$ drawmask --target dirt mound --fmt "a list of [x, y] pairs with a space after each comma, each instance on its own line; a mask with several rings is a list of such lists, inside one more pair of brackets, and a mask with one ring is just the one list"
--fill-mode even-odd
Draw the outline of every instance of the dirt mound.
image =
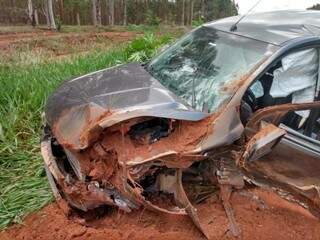
[[[176, 240], [183, 239], [205, 239], [187, 216], [181, 216], [155, 213], [148, 211], [134, 212], [129, 214], [125, 214], [121, 212], [113, 211], [109, 213], [104, 217], [90, 221], [86, 226], [71, 220], [67, 220], [55, 203], [46, 207], [39, 212], [31, 215], [26, 218], [23, 224], [14, 226], [0, 233], [0, 240], [23, 239], [48, 240], [73, 239], [77, 240], [124, 239], [159, 239], [163, 240], [172, 239]], [[237, 193], [233, 195], [232, 201], [235, 211], [237, 220], [242, 230], [242, 239], [320, 239], [320, 222], [316, 219], [307, 211], [299, 206], [282, 199], [274, 193], [258, 190], [254, 190], [255, 194], [259, 195], [266, 203], [266, 208], [262, 208], [256, 203], [248, 198]], [[198, 210], [203, 223], [206, 227], [212, 239], [232, 239], [228, 234], [228, 222], [222, 207], [216, 198], [212, 198], [201, 204], [197, 205]]]

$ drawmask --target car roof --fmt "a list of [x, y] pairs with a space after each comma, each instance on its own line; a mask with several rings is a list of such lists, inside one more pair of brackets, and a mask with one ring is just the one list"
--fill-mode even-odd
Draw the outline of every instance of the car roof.
[[248, 37], [277, 45], [285, 45], [290, 40], [300, 37], [320, 36], [320, 11], [312, 10], [285, 10], [281, 11], [276, 11], [259, 13], [249, 14], [245, 17], [237, 24], [237, 28], [234, 32], [230, 31], [231, 26], [241, 18], [241, 15], [226, 18], [205, 24], [204, 26], [216, 28], [215, 29], [232, 33]]

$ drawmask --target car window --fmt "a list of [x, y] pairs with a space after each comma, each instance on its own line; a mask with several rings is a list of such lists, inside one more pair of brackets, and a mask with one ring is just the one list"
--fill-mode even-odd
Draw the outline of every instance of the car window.
[[[270, 106], [293, 103], [307, 103], [319, 100], [319, 50], [315, 48], [311, 48], [298, 51], [287, 55], [280, 60], [272, 67], [260, 78], [252, 84], [244, 95], [241, 108], [241, 118], [244, 123], [257, 110]], [[320, 140], [320, 118], [319, 109], [315, 109], [311, 110], [307, 110], [290, 112], [283, 118], [282, 123], [296, 131], [314, 139]]]
[[190, 105], [201, 111], [205, 106], [211, 112], [215, 111], [222, 103], [231, 98], [233, 91], [227, 92], [222, 90], [226, 85], [239, 80], [259, 63], [267, 55], [271, 55], [271, 46], [266, 43], [243, 37], [218, 31], [210, 27], [202, 27], [187, 35], [163, 53], [156, 57], [147, 67], [148, 72], [166, 87], [184, 100]]

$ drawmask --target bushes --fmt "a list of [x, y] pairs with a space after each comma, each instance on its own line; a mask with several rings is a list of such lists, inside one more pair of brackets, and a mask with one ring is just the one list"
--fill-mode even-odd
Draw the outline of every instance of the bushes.
[[158, 48], [164, 44], [165, 44], [171, 41], [171, 37], [167, 35], [159, 37], [155, 36], [153, 33], [149, 33], [144, 36], [144, 37], [136, 39], [129, 45], [126, 47], [125, 51], [127, 55], [128, 60], [130, 61], [145, 62], [152, 57], [156, 53]]
[[149, 11], [148, 9], [145, 15], [146, 19], [146, 24], [150, 26], [159, 26], [161, 22], [161, 19], [155, 15], [153, 11], [149, 9]]
[[196, 27], [200, 26], [204, 24], [204, 19], [201, 15], [197, 20], [193, 20], [192, 22], [192, 26], [195, 27]]

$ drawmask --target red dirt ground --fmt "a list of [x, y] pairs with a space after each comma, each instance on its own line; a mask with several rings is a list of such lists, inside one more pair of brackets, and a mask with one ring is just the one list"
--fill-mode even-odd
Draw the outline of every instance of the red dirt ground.
[[134, 38], [136, 34], [132, 32], [107, 32], [93, 33], [95, 32], [87, 33], [62, 33], [47, 31], [38, 31], [36, 32], [28, 32], [26, 33], [22, 32], [12, 33], [8, 33], [0, 34], [0, 50], [4, 50], [10, 47], [10, 46], [36, 40], [39, 41], [43, 40], [47, 40], [50, 38], [61, 38], [61, 40], [67, 40], [68, 42], [72, 42], [74, 38], [78, 41], [85, 41], [86, 39], [91, 40], [100, 37], [109, 40], [121, 42], [127, 41]]
[[[172, 239], [176, 240], [185, 239], [204, 239], [188, 217], [149, 212], [148, 210], [127, 214], [116, 212], [112, 212], [103, 218], [94, 220], [85, 226], [67, 219], [55, 203], [49, 205], [39, 212], [31, 215], [27, 217], [22, 225], [16, 225], [0, 233], [0, 240], [11, 240], [16, 239], [33, 240], [60, 240], [64, 239], [83, 240], [128, 239], [132, 240], [137, 239], [156, 239], [167, 240]], [[263, 209], [259, 208], [258, 205], [248, 198], [235, 193], [233, 196], [232, 202], [235, 209], [236, 218], [242, 230], [242, 236], [237, 239], [257, 240], [276, 239], [290, 240], [299, 239], [320, 239], [320, 221], [315, 218], [306, 210], [299, 206], [282, 199], [276, 194], [257, 189], [253, 191], [265, 201], [267, 208]], [[234, 239], [227, 234], [228, 223], [221, 205], [215, 198], [211, 198], [204, 203], [197, 205], [202, 223], [208, 231], [211, 239]]]

